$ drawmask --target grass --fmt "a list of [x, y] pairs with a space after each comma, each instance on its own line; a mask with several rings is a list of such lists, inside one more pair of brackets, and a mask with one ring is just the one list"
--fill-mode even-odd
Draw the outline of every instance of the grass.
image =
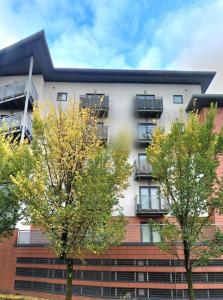
[[14, 295], [4, 294], [0, 294], [0, 299], [9, 300], [46, 300], [46, 297], [45, 299], [41, 298], [32, 297], [20, 295]]

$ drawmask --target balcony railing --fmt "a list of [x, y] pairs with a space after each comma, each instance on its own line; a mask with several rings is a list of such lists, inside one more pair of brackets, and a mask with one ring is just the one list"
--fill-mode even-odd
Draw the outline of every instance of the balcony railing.
[[161, 195], [137, 195], [135, 199], [136, 203], [136, 213], [137, 215], [146, 216], [160, 216], [164, 214], [168, 213], [168, 205], [164, 199], [159, 196]]
[[101, 141], [106, 143], [108, 139], [108, 126], [100, 125], [101, 126], [97, 126], [97, 135], [98, 137]]
[[[25, 103], [26, 91], [27, 80], [24, 80], [16, 82], [6, 85], [0, 87], [0, 108], [3, 109], [12, 109], [14, 108], [19, 109], [17, 108], [23, 109]], [[30, 110], [33, 106], [34, 102], [38, 100], [38, 94], [35, 87], [33, 82], [32, 81], [31, 87], [31, 91], [29, 101], [29, 108]]]
[[[126, 243], [130, 244], [141, 243], [155, 243], [160, 241], [156, 231], [148, 223], [134, 224], [129, 223], [125, 227], [125, 235], [123, 239], [122, 243], [126, 244]], [[49, 244], [49, 242], [44, 234], [39, 230], [19, 230], [18, 232], [16, 245], [20, 246], [39, 245], [39, 246]], [[212, 224], [214, 225], [209, 225], [205, 227], [198, 239], [197, 245], [203, 245], [206, 240], [212, 240], [217, 229], [223, 232], [223, 225], [219, 224]], [[166, 226], [164, 222], [164, 224], [160, 224], [160, 226]], [[179, 225], [176, 225], [176, 229], [177, 227]]]
[[160, 117], [163, 111], [163, 98], [161, 97], [157, 97], [149, 95], [136, 95], [135, 100], [135, 115], [138, 117], [147, 117], [151, 118]]
[[[3, 128], [3, 130], [14, 135], [20, 135], [22, 131], [23, 125], [23, 121], [24, 113], [22, 112], [20, 112], [18, 113], [0, 118], [0, 128]], [[31, 140], [32, 134], [32, 121], [29, 115], [27, 113], [27, 126], [25, 130], [25, 136], [30, 140]]]
[[108, 116], [109, 106], [109, 96], [105, 96], [104, 94], [87, 94], [83, 96], [80, 96], [80, 107], [83, 108], [90, 108], [94, 110], [96, 112], [98, 117], [106, 117]]
[[153, 132], [156, 126], [155, 124], [148, 124], [150, 125], [144, 124], [138, 124], [138, 131], [136, 141], [136, 145], [140, 147], [145, 147], [149, 145], [152, 141]]
[[39, 230], [19, 230], [18, 232], [17, 241], [17, 245], [24, 245], [22, 246], [29, 245], [45, 245], [49, 243], [47, 239], [44, 237], [43, 233]]
[[150, 164], [148, 163], [146, 159], [140, 160], [135, 160], [134, 165], [134, 176], [135, 180], [151, 180], [153, 178], [152, 173], [152, 168]]

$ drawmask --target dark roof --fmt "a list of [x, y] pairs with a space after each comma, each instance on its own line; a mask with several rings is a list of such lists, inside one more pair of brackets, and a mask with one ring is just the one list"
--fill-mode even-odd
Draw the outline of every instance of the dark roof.
[[191, 111], [195, 111], [199, 110], [204, 107], [211, 107], [209, 106], [213, 103], [214, 105], [217, 104], [217, 107], [223, 107], [223, 94], [193, 94], [187, 106], [186, 111], [187, 112]]
[[54, 68], [47, 43], [44, 31], [40, 31], [0, 51], [0, 76], [23, 75], [28, 74], [29, 60], [30, 56], [34, 56], [34, 65], [33, 74], [42, 74], [46, 81], [69, 82], [87, 82], [132, 83], [149, 83], [192, 84], [201, 85], [202, 92], [205, 92], [215, 75], [215, 72], [183, 71], [138, 70], [102, 69], [58, 68]]

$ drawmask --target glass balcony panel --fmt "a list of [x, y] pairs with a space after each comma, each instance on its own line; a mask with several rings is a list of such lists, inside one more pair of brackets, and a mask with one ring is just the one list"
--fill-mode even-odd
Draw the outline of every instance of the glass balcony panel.
[[14, 94], [15, 89], [15, 85], [7, 85], [4, 90], [3, 98], [6, 99], [7, 99], [13, 96]]
[[[27, 80], [24, 80], [16, 82], [10, 84], [0, 87], [0, 102], [8, 101], [10, 99], [16, 98], [20, 96], [25, 96], [26, 94], [26, 88]], [[36, 90], [35, 86], [33, 82], [31, 82], [31, 87], [30, 96], [31, 102], [34, 101], [38, 100], [38, 94]]]
[[0, 120], [0, 126], [5, 126], [6, 128], [7, 129], [12, 130], [14, 128], [20, 127], [22, 126], [22, 122], [23, 114], [21, 111], [20, 113], [16, 113], [16, 114], [3, 117]]
[[151, 195], [151, 209], [154, 210], [160, 210], [160, 200], [158, 196], [159, 195]]
[[[23, 124], [23, 118], [24, 112], [20, 112], [18, 113], [0, 118], [0, 127], [4, 127], [2, 128], [7, 132], [13, 132], [13, 131], [17, 132], [22, 130]], [[28, 113], [27, 116], [27, 125], [25, 131], [29, 139], [31, 139], [32, 133], [32, 121]]]
[[138, 161], [138, 171], [142, 173], [150, 173], [151, 171], [151, 167], [146, 159], [142, 160], [144, 159], [142, 159]]
[[[15, 85], [14, 95], [16, 96], [24, 94], [24, 93], [26, 86], [26, 81], [19, 81], [21, 82], [17, 82]], [[33, 84], [32, 82], [32, 86], [34, 86]]]
[[135, 112], [138, 117], [160, 117], [162, 113], [163, 109], [163, 98], [161, 97], [157, 97], [154, 95], [136, 95], [135, 102]]
[[108, 136], [108, 126], [101, 125], [97, 125], [97, 134], [98, 138], [102, 139], [103, 140], [107, 140]]
[[138, 140], [151, 140], [152, 138], [153, 131], [155, 127], [155, 125], [149, 124], [150, 125], [138, 124]]
[[23, 113], [16, 113], [18, 114], [13, 114], [15, 115], [11, 116], [11, 124], [10, 124], [12, 128], [14, 127], [18, 127], [22, 126], [22, 123]]
[[94, 108], [107, 109], [108, 107], [108, 105], [109, 97], [104, 95], [105, 94], [86, 94], [86, 96], [80, 96], [81, 106], [84, 107], [90, 107]]
[[162, 198], [161, 199], [161, 209], [164, 210], [168, 209], [169, 205], [166, 199]]
[[144, 210], [148, 210], [150, 209], [149, 200], [149, 196], [147, 195], [140, 195], [140, 209]]

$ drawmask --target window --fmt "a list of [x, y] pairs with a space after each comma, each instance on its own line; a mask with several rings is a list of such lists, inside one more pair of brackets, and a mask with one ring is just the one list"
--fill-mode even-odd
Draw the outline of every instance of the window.
[[64, 93], [61, 92], [57, 93], [57, 101], [67, 101], [67, 93]]
[[138, 295], [141, 296], [145, 296], [145, 289], [138, 289]]
[[138, 139], [145, 140], [151, 140], [152, 136], [153, 130], [155, 127], [155, 125], [154, 124], [142, 123], [140, 124], [138, 124]]
[[148, 158], [147, 157], [145, 153], [139, 153], [138, 156], [138, 160], [140, 161], [144, 161]]
[[141, 241], [145, 243], [156, 243], [161, 241], [161, 239], [159, 233], [151, 228], [151, 225], [147, 224], [141, 224]]
[[183, 96], [181, 95], [173, 95], [173, 103], [176, 104], [182, 104], [183, 102]]
[[139, 187], [140, 203], [140, 205], [141, 209], [146, 210], [158, 210], [160, 209], [160, 205], [159, 188], [157, 187]]
[[147, 273], [143, 273], [139, 272], [138, 275], [138, 281], [140, 282], [144, 282], [145, 280], [145, 274]]

